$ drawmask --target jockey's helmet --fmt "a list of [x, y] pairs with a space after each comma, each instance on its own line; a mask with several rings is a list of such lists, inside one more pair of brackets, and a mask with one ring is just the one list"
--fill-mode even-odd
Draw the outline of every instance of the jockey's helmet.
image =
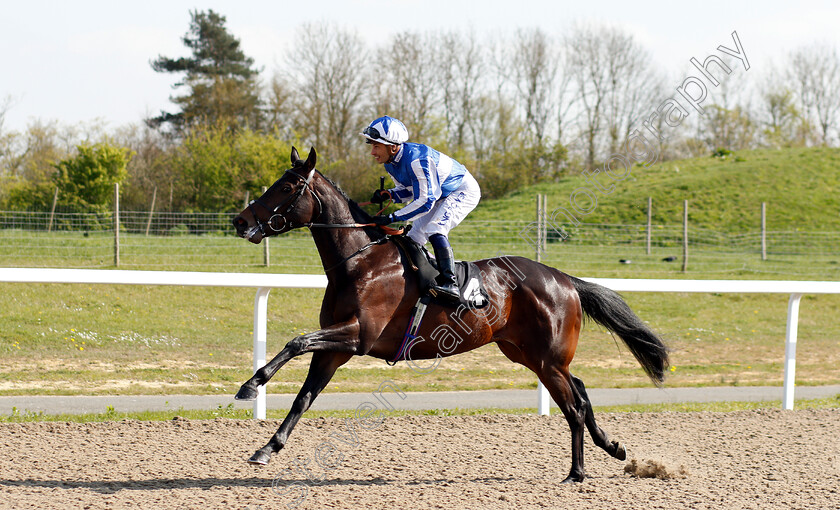
[[370, 123], [360, 135], [365, 137], [369, 141], [377, 142], [389, 145], [399, 145], [406, 142], [409, 136], [407, 129], [403, 123], [397, 119], [389, 116], [383, 116]]

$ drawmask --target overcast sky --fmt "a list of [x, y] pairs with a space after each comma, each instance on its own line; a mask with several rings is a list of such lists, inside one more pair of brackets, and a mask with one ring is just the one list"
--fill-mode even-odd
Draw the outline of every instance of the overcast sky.
[[312, 0], [296, 2], [255, 0], [186, 2], [178, 0], [108, 1], [80, 0], [0, 0], [0, 56], [0, 101], [10, 95], [14, 105], [5, 118], [5, 130], [24, 130], [32, 120], [54, 120], [73, 125], [98, 119], [115, 128], [173, 108], [168, 99], [176, 76], [153, 72], [148, 62], [160, 55], [173, 57], [189, 55], [180, 39], [188, 29], [191, 9], [212, 9], [227, 17], [227, 29], [241, 41], [244, 52], [264, 68], [264, 78], [269, 80], [290, 43], [295, 29], [305, 22], [330, 21], [355, 30], [372, 45], [399, 31], [435, 29], [474, 29], [479, 35], [536, 26], [559, 36], [575, 21], [617, 25], [633, 34], [668, 76], [683, 77], [691, 57], [702, 60], [722, 44], [734, 49], [731, 33], [736, 30], [752, 67], [751, 76], [758, 75], [771, 59], [779, 65], [793, 48], [819, 41], [840, 47], [840, 1], [671, 1], [653, 2], [617, 0], [537, 1], [378, 0]]

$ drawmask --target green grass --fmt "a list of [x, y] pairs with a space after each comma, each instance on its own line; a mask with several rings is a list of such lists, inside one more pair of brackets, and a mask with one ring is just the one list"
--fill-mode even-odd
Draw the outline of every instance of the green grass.
[[[0, 395], [231, 394], [251, 375], [253, 291], [246, 289], [219, 289], [164, 287], [5, 284], [0, 295], [0, 306], [4, 310], [0, 324]], [[660, 332], [673, 351], [667, 386], [782, 385], [787, 295], [626, 293], [625, 297], [633, 310]], [[519, 388], [533, 388], [537, 380], [531, 372], [508, 361], [493, 345], [443, 360], [439, 368], [426, 376], [417, 374], [401, 363], [392, 368], [373, 358], [355, 358], [337, 373], [326, 392], [370, 391], [388, 378], [407, 391], [426, 391]], [[840, 295], [805, 296], [801, 304], [796, 378], [799, 385], [840, 384], [840, 353], [837, 348], [840, 331]], [[591, 387], [638, 387], [651, 385], [633, 358], [605, 332], [590, 322], [584, 330], [571, 369]], [[322, 290], [278, 289], [269, 297], [268, 350], [271, 356], [297, 334], [316, 329]], [[267, 387], [271, 393], [295, 393], [306, 376], [310, 354], [286, 364]]]
[[[53, 284], [0, 284], [0, 395], [231, 394], [251, 373], [253, 289]], [[643, 223], [646, 196], [654, 196], [654, 222], [677, 223], [683, 197], [691, 199], [691, 224], [726, 231], [757, 230], [759, 202], [768, 200], [770, 229], [840, 230], [840, 150], [819, 148], [748, 152], [729, 159], [701, 158], [633, 169], [633, 178], [617, 183], [615, 193], [602, 198], [586, 222]], [[782, 385], [787, 295], [625, 293], [625, 298], [636, 312], [662, 334], [673, 350], [668, 386]], [[800, 246], [803, 255], [770, 252], [769, 260], [762, 262], [756, 250], [718, 246], [692, 247], [687, 272], [680, 272], [680, 263], [661, 262], [664, 256], [681, 254], [678, 246], [656, 246], [650, 256], [638, 242], [615, 245], [593, 234], [591, 242], [549, 243], [543, 262], [578, 276], [630, 278], [773, 279], [840, 280], [839, 248]], [[313, 244], [306, 230], [271, 239], [271, 268], [263, 267], [263, 248], [229, 235], [217, 234], [163, 237], [123, 235], [122, 268], [143, 269], [323, 273]], [[401, 364], [391, 368], [378, 360], [357, 357], [340, 370], [325, 391], [370, 391], [387, 378], [412, 391], [518, 388], [535, 387], [534, 374], [509, 362], [493, 345], [443, 361], [434, 373], [420, 376]], [[542, 184], [494, 201], [485, 201], [451, 236], [459, 258], [474, 259], [503, 253], [533, 256], [533, 250], [517, 234], [534, 217], [534, 193], [549, 194], [549, 209], [567, 199], [570, 191], [586, 183], [578, 176]], [[51, 234], [0, 230], [0, 265], [7, 267], [113, 267], [111, 237], [102, 233], [55, 232]], [[801, 304], [796, 376], [798, 385], [840, 384], [840, 323], [840, 295], [805, 296]], [[584, 331], [571, 369], [591, 387], [636, 387], [650, 384], [630, 354], [591, 322]], [[269, 298], [268, 351], [271, 356], [295, 335], [317, 329], [322, 289], [275, 289]], [[306, 376], [310, 355], [287, 364], [269, 384], [269, 392], [295, 393]]]
[[[27, 412], [21, 413], [14, 411], [9, 415], [0, 415], [0, 423], [42, 422], [47, 421], [82, 423], [130, 420], [147, 421], [165, 421], [181, 418], [195, 420], [208, 420], [221, 418], [234, 419], [251, 419], [251, 410], [235, 409], [231, 404], [225, 407], [220, 406], [211, 410], [186, 410], [131, 412], [117, 412], [111, 407], [104, 413], [72, 414], [50, 414]], [[781, 405], [781, 401], [764, 401], [760, 402], [727, 402], [664, 404], [645, 404], [614, 406], [594, 406], [595, 413], [698, 412], [728, 412], [764, 409], [778, 409]], [[410, 416], [468, 416], [496, 414], [531, 415], [537, 414], [536, 408], [459, 408], [435, 410], [398, 410], [385, 412], [387, 417]], [[816, 409], [840, 409], [840, 394], [832, 398], [797, 400], [795, 404], [795, 410]], [[354, 418], [354, 410], [341, 411], [308, 411], [303, 415], [303, 419], [332, 418]], [[282, 420], [286, 414], [286, 410], [267, 410], [267, 419]]]
[[[709, 157], [665, 162], [648, 167], [633, 166], [630, 177], [615, 184], [615, 190], [608, 195], [598, 194], [598, 205], [592, 213], [579, 219], [587, 223], [642, 224], [646, 222], [647, 197], [653, 197], [653, 224], [681, 224], [683, 200], [690, 201], [690, 224], [730, 232], [757, 231], [760, 225], [760, 203], [768, 202], [767, 219], [768, 230], [840, 231], [840, 148], [807, 148], [802, 149], [740, 151], [725, 160]], [[568, 206], [570, 193], [581, 186], [594, 187], [579, 175], [523, 189], [503, 199], [483, 202], [472, 215], [474, 219], [534, 218], [535, 193], [547, 194], [549, 211], [560, 205]], [[609, 180], [602, 176], [599, 182], [606, 185]]]

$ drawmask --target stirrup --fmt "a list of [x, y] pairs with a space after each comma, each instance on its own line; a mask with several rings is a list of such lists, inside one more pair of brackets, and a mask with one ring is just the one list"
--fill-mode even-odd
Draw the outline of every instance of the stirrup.
[[460, 303], [460, 293], [457, 287], [453, 284], [451, 285], [435, 285], [429, 288], [428, 292], [434, 297]]

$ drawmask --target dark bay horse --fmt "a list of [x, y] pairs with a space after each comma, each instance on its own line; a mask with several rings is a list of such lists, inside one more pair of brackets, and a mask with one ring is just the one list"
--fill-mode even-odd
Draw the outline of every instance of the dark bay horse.
[[[256, 398], [258, 386], [265, 385], [289, 359], [312, 351], [310, 370], [288, 414], [269, 442], [248, 460], [264, 466], [285, 444], [296, 423], [331, 379], [337, 369], [355, 355], [368, 355], [388, 361], [398, 355], [409, 316], [420, 295], [415, 275], [407, 269], [394, 242], [382, 242], [383, 231], [371, 223], [371, 217], [315, 168], [316, 154], [313, 148], [304, 162], [292, 148], [291, 167], [262, 196], [253, 202], [233, 221], [238, 235], [254, 243], [299, 227], [309, 227], [329, 281], [320, 312], [320, 330], [293, 338], [277, 355], [243, 384], [235, 398], [249, 400]], [[425, 360], [462, 353], [495, 342], [507, 358], [534, 371], [563, 413], [572, 431], [572, 467], [564, 482], [584, 480], [583, 439], [586, 426], [595, 444], [617, 459], [625, 460], [627, 451], [597, 425], [583, 382], [569, 372], [585, 314], [620, 337], [655, 384], [661, 385], [668, 363], [668, 350], [659, 337], [639, 319], [617, 293], [522, 257], [501, 257], [477, 261], [492, 304], [480, 310], [429, 305], [417, 336], [427, 340], [409, 345], [406, 359]], [[442, 324], [458, 334], [443, 341], [428, 341]]]

